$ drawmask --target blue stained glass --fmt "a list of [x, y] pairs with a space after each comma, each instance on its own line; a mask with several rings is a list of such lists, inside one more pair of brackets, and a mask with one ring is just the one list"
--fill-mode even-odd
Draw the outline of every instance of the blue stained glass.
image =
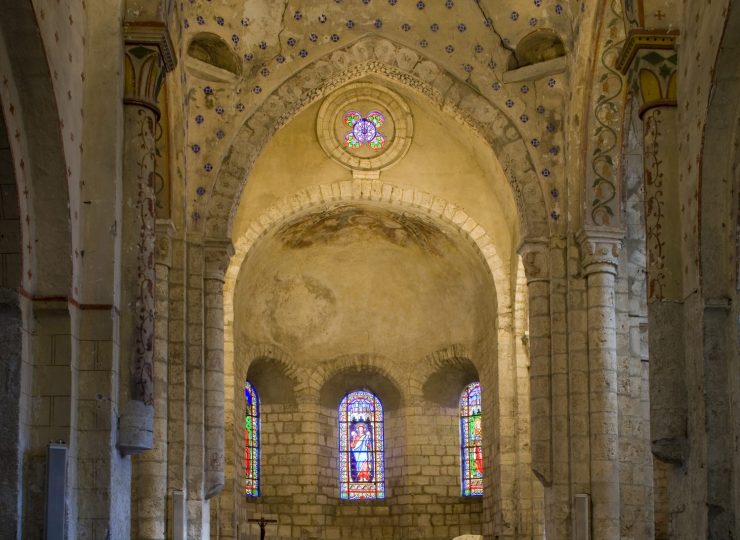
[[339, 432], [339, 475], [340, 497], [348, 500], [380, 499], [384, 498], [383, 410], [379, 399], [372, 392], [365, 390], [358, 390], [345, 395], [338, 408]]
[[244, 388], [245, 396], [245, 492], [246, 496], [259, 496], [260, 479], [259, 476], [260, 454], [260, 412], [259, 397], [256, 390], [252, 384], [247, 381]]
[[461, 451], [461, 495], [466, 496], [483, 496], [483, 464], [481, 427], [481, 392], [479, 382], [474, 382], [465, 387], [460, 398], [460, 429]]

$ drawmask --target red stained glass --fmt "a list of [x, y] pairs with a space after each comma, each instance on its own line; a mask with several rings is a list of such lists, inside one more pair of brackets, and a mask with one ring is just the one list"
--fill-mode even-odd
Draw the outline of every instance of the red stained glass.
[[461, 450], [461, 492], [463, 496], [483, 496], [483, 461], [481, 427], [482, 420], [481, 415], [481, 392], [479, 382], [468, 384], [460, 396], [460, 428]]
[[339, 406], [339, 475], [340, 495], [342, 499], [358, 500], [365, 499], [381, 499], [385, 496], [383, 434], [383, 410], [379, 399], [371, 391], [359, 390], [350, 393], [344, 397]]
[[259, 472], [260, 458], [260, 413], [259, 398], [256, 390], [252, 384], [247, 381], [244, 388], [245, 398], [245, 494], [249, 496], [258, 496], [260, 484]]

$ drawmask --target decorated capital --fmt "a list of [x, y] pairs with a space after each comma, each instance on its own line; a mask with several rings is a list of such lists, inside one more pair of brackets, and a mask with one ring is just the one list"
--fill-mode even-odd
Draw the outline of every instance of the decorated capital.
[[549, 245], [545, 239], [539, 240], [525, 240], [519, 247], [518, 252], [521, 257], [528, 285], [529, 284], [540, 281], [549, 281], [550, 277], [549, 266]]
[[173, 46], [166, 26], [162, 23], [124, 24], [124, 71], [125, 75], [124, 98], [124, 103], [128, 105], [138, 105], [150, 108], [159, 118], [159, 110], [157, 106], [157, 98], [162, 86], [166, 73], [174, 69], [176, 62]]
[[204, 247], [205, 255], [205, 270], [204, 279], [215, 279], [223, 282], [225, 278], [225, 273], [228, 267], [229, 261], [235, 252], [232, 243], [228, 240], [206, 240]]
[[581, 247], [581, 260], [585, 275], [601, 272], [616, 275], [619, 264], [619, 256], [624, 236], [624, 231], [620, 229], [592, 228], [583, 228], [578, 235], [578, 241]]
[[677, 31], [632, 29], [629, 34], [617, 62], [617, 66], [621, 72], [629, 78], [631, 91], [640, 98], [640, 109], [639, 113], [641, 118], [649, 110], [656, 107], [675, 107], [677, 103], [677, 73], [678, 57], [676, 49], [678, 35]]

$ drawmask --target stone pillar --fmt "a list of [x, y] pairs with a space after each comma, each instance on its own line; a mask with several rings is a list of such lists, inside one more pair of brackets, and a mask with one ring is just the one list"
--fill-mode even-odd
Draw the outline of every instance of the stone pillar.
[[186, 473], [187, 533], [189, 538], [197, 538], [206, 537], [209, 514], [209, 504], [205, 496], [205, 407], [204, 340], [204, 250], [201, 242], [194, 240], [187, 243], [187, 262], [186, 275], [187, 297], [186, 310], [187, 332], [185, 341], [186, 345], [186, 372], [187, 384], [185, 396], [187, 420], [186, 433]]
[[532, 469], [537, 477], [547, 486], [552, 483], [551, 427], [550, 354], [550, 284], [548, 247], [546, 243], [529, 242], [522, 245], [519, 250], [523, 262], [527, 280], [529, 307], [529, 342], [530, 368], [531, 402]]
[[154, 261], [155, 225], [154, 179], [155, 127], [159, 111], [155, 103], [166, 71], [174, 68], [171, 43], [165, 25], [125, 25], [124, 68], [125, 77], [124, 100], [124, 140], [122, 193], [119, 201], [120, 217], [117, 252], [116, 277], [118, 296], [116, 303], [120, 316], [118, 343], [122, 370], [129, 366], [130, 384], [122, 387], [123, 395], [129, 398], [122, 408], [118, 428], [117, 446], [123, 455], [143, 452], [153, 447], [155, 273]]
[[137, 456], [134, 462], [134, 473], [136, 488], [136, 496], [132, 513], [138, 518], [134, 524], [136, 538], [155, 540], [165, 539], [167, 507], [168, 405], [169, 302], [169, 272], [172, 265], [172, 237], [175, 229], [170, 221], [158, 221], [156, 227], [156, 257], [155, 262], [156, 278], [155, 301], [155, 351], [154, 426], [154, 450]]
[[622, 231], [597, 228], [583, 230], [579, 235], [583, 269], [587, 282], [587, 305], [589, 376], [589, 413], [592, 520], [594, 534], [601, 540], [620, 539], [620, 514], [619, 433], [615, 280], [619, 264], [618, 255], [621, 248]]
[[645, 209], [647, 257], [648, 331], [651, 402], [651, 435], [653, 452], [658, 458], [675, 463], [683, 461], [686, 448], [687, 396], [684, 378], [684, 349], [676, 345], [683, 342], [681, 237], [681, 221], [678, 190], [677, 115], [675, 98], [671, 104], [667, 103], [641, 108], [644, 131]]
[[618, 63], [623, 73], [630, 75], [635, 93], [640, 101], [640, 116], [643, 121], [645, 212], [647, 263], [648, 327], [650, 382], [651, 434], [653, 454], [665, 461], [679, 463], [684, 460], [686, 449], [687, 409], [687, 393], [684, 378], [684, 348], [676, 345], [683, 342], [683, 294], [681, 250], [682, 243], [679, 186], [678, 180], [677, 75], [676, 34], [657, 31], [649, 32], [635, 29], [630, 34]]
[[23, 482], [22, 454], [25, 444], [21, 432], [25, 435], [26, 429], [22, 424], [23, 409], [29, 401], [21, 392], [22, 382], [26, 382], [27, 377], [22, 377], [31, 370], [23, 370], [23, 329], [21, 309], [18, 294], [10, 289], [0, 286], [0, 365], [4, 366], [0, 374], [0, 387], [4, 389], [0, 397], [0, 408], [3, 412], [0, 422], [0, 433], [4, 434], [0, 446], [4, 457], [0, 465], [0, 515], [8, 538], [20, 538], [23, 529], [20, 496], [22, 490], [18, 488]]
[[225, 460], [224, 451], [225, 429], [224, 390], [224, 308], [223, 298], [225, 274], [230, 259], [234, 252], [231, 242], [227, 241], [208, 241], [205, 246], [204, 298], [205, 310], [205, 352], [205, 469], [204, 496], [208, 499], [220, 493], [224, 486], [224, 470]]
[[549, 247], [546, 241], [525, 241], [519, 249], [527, 280], [529, 324], [530, 392], [530, 402], [532, 469], [534, 473], [550, 493], [546, 496], [545, 517], [547, 531], [557, 530], [555, 511], [555, 500], [552, 494], [553, 473], [552, 452], [552, 411], [550, 283]]
[[[174, 505], [176, 499], [186, 492], [187, 440], [187, 423], [188, 415], [186, 353], [187, 346], [186, 319], [186, 243], [180, 238], [174, 238], [171, 243], [172, 265], [169, 270], [169, 323], [168, 366], [167, 372], [168, 382], [168, 405], [167, 409], [168, 419], [168, 447], [167, 462], [168, 508], [172, 509], [168, 516], [168, 531], [174, 531], [179, 527], [183, 529], [186, 516], [179, 515], [175, 512]], [[178, 524], [174, 521], [179, 518], [183, 519]]]

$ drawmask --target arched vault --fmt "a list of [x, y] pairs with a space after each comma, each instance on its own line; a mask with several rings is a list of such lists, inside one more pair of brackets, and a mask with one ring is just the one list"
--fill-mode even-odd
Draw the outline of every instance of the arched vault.
[[458, 122], [471, 128], [488, 143], [502, 164], [516, 203], [523, 238], [545, 236], [548, 231], [548, 211], [536, 167], [520, 129], [507, 113], [495, 106], [472, 87], [458, 80], [438, 64], [407, 48], [377, 37], [366, 37], [343, 49], [336, 50], [288, 78], [245, 120], [232, 142], [205, 196], [192, 201], [191, 215], [195, 218], [193, 228], [202, 230], [206, 237], [229, 237], [241, 194], [256, 160], [267, 143], [277, 131], [305, 108], [348, 82], [372, 75], [378, 76], [414, 90]]

